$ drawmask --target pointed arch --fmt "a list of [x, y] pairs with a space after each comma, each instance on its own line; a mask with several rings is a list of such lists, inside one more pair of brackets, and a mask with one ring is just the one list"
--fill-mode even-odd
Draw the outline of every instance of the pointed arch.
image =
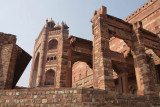
[[49, 41], [48, 46], [48, 50], [57, 49], [58, 43], [59, 42], [55, 39], [53, 39]]
[[55, 85], [55, 71], [51, 69], [47, 71], [46, 70], [45, 77], [45, 85]]

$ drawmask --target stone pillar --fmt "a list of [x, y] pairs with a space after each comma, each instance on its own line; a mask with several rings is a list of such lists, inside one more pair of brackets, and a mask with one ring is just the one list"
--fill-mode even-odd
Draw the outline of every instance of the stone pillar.
[[45, 64], [46, 59], [45, 61], [46, 54], [46, 50], [47, 36], [48, 36], [47, 33], [47, 25], [46, 25], [42, 32], [42, 40], [41, 45], [40, 49], [41, 47], [39, 60], [38, 69], [37, 78], [36, 82], [36, 86], [38, 87], [44, 85], [42, 84], [43, 76], [43, 75]]
[[105, 90], [109, 93], [107, 94], [111, 94], [115, 92], [115, 86], [113, 78], [113, 71], [112, 64], [111, 60], [109, 56], [110, 52], [109, 47], [109, 35], [107, 27], [107, 23], [106, 25], [105, 21], [107, 17], [106, 12], [106, 7], [101, 7], [101, 8], [97, 13], [96, 10], [94, 16], [91, 21], [93, 23], [92, 27], [93, 37], [93, 67], [94, 72], [93, 74], [94, 88], [99, 89]]
[[68, 71], [69, 66], [68, 57], [69, 41], [67, 39], [63, 38], [62, 48], [61, 52], [62, 50], [61, 56], [62, 54], [61, 59], [61, 64], [62, 64], [60, 68], [60, 87], [69, 87], [69, 83], [68, 85], [69, 79], [66, 78], [70, 78], [68, 77], [73, 78], [71, 77], [70, 76], [72, 75], [67, 75], [71, 72]]
[[69, 47], [68, 54], [68, 67], [67, 80], [67, 85], [68, 87], [72, 87], [72, 52], [71, 47]]
[[143, 43], [142, 39], [143, 41], [142, 33], [138, 29], [142, 27], [142, 23], [141, 22], [137, 22], [133, 24], [133, 28], [135, 33], [133, 36], [134, 36], [134, 48], [132, 52], [134, 61], [135, 71], [137, 83], [138, 90], [137, 93], [139, 95], [149, 95], [154, 94], [155, 89], [154, 88], [154, 83], [151, 76], [151, 73], [148, 62], [147, 61], [147, 57], [145, 52], [145, 48], [143, 44]]
[[[59, 52], [58, 55], [59, 53], [58, 59], [59, 57], [58, 62], [57, 75], [58, 75], [56, 79], [56, 88], [67, 87], [71, 87], [69, 83], [71, 80], [67, 79], [71, 76], [70, 70], [69, 72], [69, 65], [70, 67], [68, 59], [69, 46], [70, 44], [69, 45], [68, 34], [68, 29], [65, 29], [62, 23], [61, 32], [61, 37], [59, 39], [59, 49], [58, 47]], [[67, 74], [69, 74], [70, 72], [70, 75]]]
[[123, 72], [119, 75], [118, 80], [119, 78], [119, 85], [120, 93], [128, 93], [128, 73], [127, 72]]
[[123, 84], [124, 93], [128, 93], [128, 73], [127, 72], [123, 72], [122, 76]]

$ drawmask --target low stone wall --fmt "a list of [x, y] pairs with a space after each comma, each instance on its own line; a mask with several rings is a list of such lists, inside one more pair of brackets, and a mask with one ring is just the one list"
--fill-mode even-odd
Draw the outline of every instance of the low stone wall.
[[30, 107], [34, 106], [39, 107], [72, 107], [70, 106], [79, 107], [139, 107], [159, 107], [160, 105], [160, 98], [155, 96], [143, 96], [123, 95], [118, 95], [120, 94], [111, 95], [107, 94], [107, 92], [102, 90], [90, 89], [79, 88], [79, 89], [70, 88], [66, 89], [64, 88], [56, 89], [49, 87], [45, 87], [47, 88], [31, 89], [23, 89], [5, 90], [1, 90], [0, 93], [0, 107], [14, 107], [25, 106]]

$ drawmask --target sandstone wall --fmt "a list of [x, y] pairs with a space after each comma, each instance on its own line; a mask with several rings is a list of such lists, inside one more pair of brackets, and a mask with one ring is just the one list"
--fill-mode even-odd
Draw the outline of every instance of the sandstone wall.
[[[15, 44], [16, 42], [16, 36], [9, 34], [5, 34], [1, 32], [0, 33], [0, 89], [2, 89], [6, 88], [7, 84], [5, 83], [9, 80], [7, 80], [8, 69], [10, 61], [12, 49], [13, 46], [10, 44]], [[10, 74], [9, 77], [11, 76]]]
[[[138, 21], [141, 21], [144, 29], [148, 30], [158, 35], [159, 38], [160, 36], [160, 0], [148, 0], [148, 2], [143, 5], [135, 11], [128, 16], [125, 20], [125, 21], [133, 24], [134, 23]], [[156, 66], [159, 66], [160, 62], [160, 58], [157, 56], [153, 50], [154, 49], [150, 49], [146, 47], [145, 46], [145, 50], [147, 54], [152, 54], [152, 57]], [[155, 74], [154, 79], [159, 78], [159, 75], [156, 75]], [[156, 74], [158, 74], [159, 70], [158, 68], [156, 71]], [[156, 45], [156, 47], [160, 47], [158, 46]], [[159, 82], [159, 79], [158, 80]]]
[[143, 28], [152, 32], [156, 34], [160, 34], [160, 1], [158, 0], [148, 0], [148, 2], [146, 3], [135, 11], [135, 12], [130, 14], [125, 20], [126, 21], [130, 23], [134, 23], [138, 21], [142, 21], [143, 27]]
[[72, 70], [72, 83], [73, 83], [79, 80], [83, 79], [88, 76], [94, 73], [93, 72], [93, 71], [87, 63], [85, 62], [77, 61], [79, 62], [75, 62], [73, 65]]
[[10, 90], [6, 90], [0, 91], [0, 106], [3, 107], [18, 107], [23, 106], [32, 107], [34, 106], [39, 107], [69, 107], [73, 106], [83, 107], [139, 107], [156, 107], [160, 106], [160, 99], [159, 97], [145, 96], [121, 95], [117, 94], [113, 95], [112, 96], [107, 94], [107, 92], [101, 90], [89, 89], [80, 88], [78, 89], [64, 89], [62, 88], [58, 89], [54, 89], [50, 87], [51, 88], [32, 89], [28, 89]]
[[22, 74], [29, 62], [31, 58], [31, 56], [18, 46], [16, 44], [16, 36], [10, 34], [0, 33], [0, 89], [10, 89], [15, 87], [15, 86]]

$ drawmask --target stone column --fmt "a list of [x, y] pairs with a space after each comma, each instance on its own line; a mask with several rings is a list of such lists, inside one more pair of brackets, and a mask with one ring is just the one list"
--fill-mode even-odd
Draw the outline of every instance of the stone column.
[[123, 86], [124, 91], [122, 92], [127, 93], [128, 93], [128, 73], [127, 72], [123, 72], [122, 76]]
[[118, 77], [119, 81], [119, 85], [120, 93], [128, 93], [128, 73], [126, 72], [122, 72]]
[[70, 73], [69, 68], [68, 56], [69, 42], [67, 39], [63, 38], [62, 48], [60, 49], [62, 49], [61, 52], [62, 50], [61, 56], [62, 54], [61, 58], [61, 62], [60, 73], [60, 87], [69, 87], [69, 83], [68, 85], [69, 79], [66, 79], [70, 77], [71, 78], [72, 78], [71, 75], [67, 75]]
[[36, 86], [38, 87], [43, 85], [42, 82], [43, 78], [43, 74], [45, 65], [46, 58], [45, 60], [46, 53], [46, 49], [47, 37], [48, 36], [47, 33], [47, 25], [46, 25], [43, 30], [42, 33], [42, 40], [41, 45], [40, 49], [41, 47], [39, 60], [38, 69], [37, 78], [36, 82]]
[[134, 48], [132, 52], [134, 61], [135, 71], [137, 83], [138, 90], [137, 93], [139, 95], [149, 95], [154, 94], [155, 89], [154, 88], [154, 83], [151, 76], [151, 73], [148, 62], [147, 61], [147, 57], [145, 52], [145, 48], [143, 44], [143, 43], [142, 39], [143, 41], [142, 33], [138, 29], [142, 27], [142, 23], [140, 22], [135, 22], [137, 23], [133, 24], [133, 28], [135, 33], [134, 36]]
[[113, 94], [115, 91], [115, 86], [113, 78], [113, 71], [112, 64], [111, 60], [109, 56], [110, 52], [109, 47], [109, 35], [107, 27], [107, 23], [106, 25], [105, 21], [107, 17], [106, 12], [106, 7], [101, 7], [101, 9], [97, 12], [95, 12], [94, 16], [91, 21], [93, 23], [92, 27], [93, 37], [93, 67], [94, 72], [93, 74], [94, 88], [99, 89], [105, 90], [109, 93], [107, 94]]
[[[70, 63], [68, 59], [69, 59], [68, 57], [69, 47], [70, 43], [69, 45], [68, 34], [68, 29], [69, 28], [65, 29], [63, 24], [62, 23], [61, 31], [61, 35], [59, 39], [59, 49], [58, 47], [59, 52], [58, 55], [59, 53], [58, 59], [59, 57], [58, 62], [57, 74], [56, 83], [56, 88], [66, 87], [70, 87], [71, 84], [69, 82], [72, 80], [68, 79], [71, 76], [69, 69], [70, 64], [68, 63]], [[69, 73], [70, 75], [68, 75]]]
[[72, 87], [72, 52], [71, 47], [69, 47], [68, 54], [68, 67], [67, 80], [67, 87]]

